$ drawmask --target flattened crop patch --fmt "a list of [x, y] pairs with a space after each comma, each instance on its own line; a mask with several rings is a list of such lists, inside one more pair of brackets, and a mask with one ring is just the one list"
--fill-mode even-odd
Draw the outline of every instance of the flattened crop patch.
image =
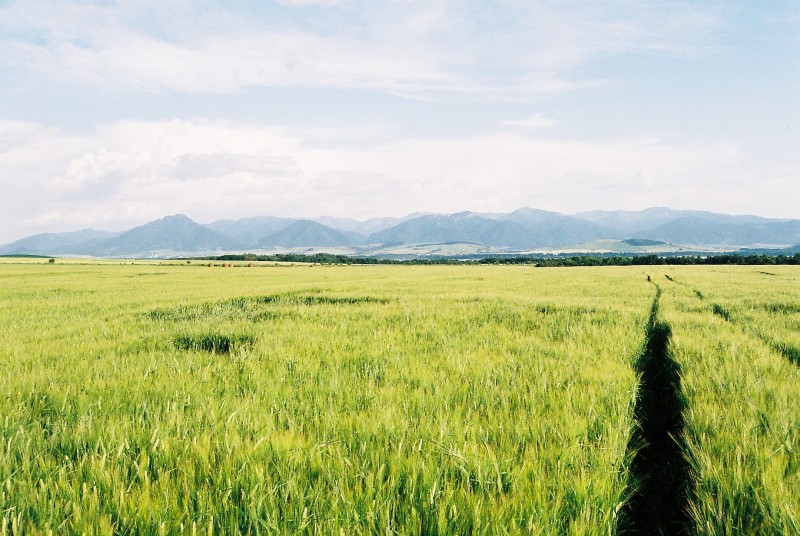
[[717, 304], [712, 304], [712, 312], [716, 315], [720, 317], [729, 322], [733, 322], [733, 317], [731, 311], [721, 305]]
[[202, 351], [220, 354], [228, 354], [238, 348], [250, 346], [256, 341], [253, 337], [246, 335], [235, 335], [215, 333], [206, 333], [197, 335], [178, 335], [173, 341], [175, 347], [180, 350]]
[[230, 299], [193, 305], [185, 305], [169, 308], [160, 308], [152, 310], [144, 314], [151, 320], [176, 322], [206, 320], [222, 318], [228, 319], [257, 321], [274, 320], [283, 316], [292, 316], [292, 312], [277, 307], [296, 306], [340, 305], [349, 306], [367, 304], [384, 304], [391, 301], [385, 298], [366, 296], [327, 296], [308, 293], [289, 293], [283, 294], [234, 298]]
[[577, 316], [590, 315], [597, 312], [597, 308], [592, 307], [574, 306], [561, 305], [548, 303], [543, 303], [535, 306], [533, 310], [542, 315], [572, 315]]
[[800, 348], [781, 342], [774, 342], [772, 345], [775, 351], [781, 354], [794, 364], [800, 366]]
[[774, 314], [796, 314], [800, 313], [800, 304], [796, 303], [766, 303], [761, 306], [767, 311]]

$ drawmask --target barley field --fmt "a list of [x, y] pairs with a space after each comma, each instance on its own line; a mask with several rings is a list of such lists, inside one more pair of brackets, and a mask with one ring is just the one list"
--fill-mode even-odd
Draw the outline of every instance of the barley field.
[[530, 266], [320, 266], [295, 264], [107, 263], [6, 260], [0, 267], [0, 527], [3, 534], [637, 534], [655, 526], [705, 534], [785, 534], [800, 531], [800, 369], [797, 358], [800, 321], [800, 269], [790, 267], [690, 267], [537, 268]]

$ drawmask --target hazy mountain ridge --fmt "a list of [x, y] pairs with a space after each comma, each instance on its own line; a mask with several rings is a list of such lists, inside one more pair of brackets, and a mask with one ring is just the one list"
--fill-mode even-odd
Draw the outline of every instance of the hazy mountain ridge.
[[600, 225], [573, 217], [557, 213], [524, 207], [504, 216], [506, 220], [515, 222], [527, 227], [535, 229], [544, 236], [542, 245], [553, 247], [560, 245], [574, 244], [607, 238], [611, 237], [611, 230]]
[[665, 242], [668, 246], [681, 245], [740, 248], [771, 246], [784, 247], [800, 245], [800, 220], [770, 219], [754, 216], [736, 216], [700, 211], [677, 211], [660, 207], [637, 211], [597, 211], [568, 215], [525, 207], [510, 213], [485, 214], [469, 212], [446, 214], [415, 213], [402, 218], [377, 218], [361, 221], [344, 218], [293, 219], [268, 216], [216, 221], [203, 226], [184, 215], [169, 216], [120, 233], [89, 230], [66, 233], [50, 233], [34, 235], [0, 247], [0, 254], [79, 255], [102, 257], [143, 257], [293, 249], [335, 248], [355, 254], [370, 254], [388, 246], [438, 244], [471, 244], [472, 249], [510, 253], [564, 248], [593, 251], [591, 244], [612, 241], [636, 240]]
[[255, 247], [259, 245], [266, 237], [281, 231], [294, 224], [297, 220], [278, 217], [264, 216], [262, 217], [254, 217], [237, 220], [220, 220], [206, 225], [206, 227], [231, 237], [243, 245]]
[[83, 243], [64, 246], [54, 253], [59, 254], [74, 254], [100, 257], [105, 256], [113, 257], [194, 252], [225, 251], [236, 249], [242, 246], [229, 236], [200, 225], [184, 215], [173, 215], [139, 226], [116, 236], [108, 238], [91, 240]]
[[266, 247], [278, 246], [290, 248], [295, 247], [331, 247], [355, 245], [363, 242], [364, 236], [353, 232], [344, 232], [310, 220], [299, 220], [281, 230], [262, 239], [259, 246]]
[[99, 240], [119, 235], [120, 233], [101, 231], [91, 229], [79, 230], [81, 231], [58, 233], [45, 233], [33, 235], [5, 245], [0, 246], [0, 254], [9, 254], [13, 253], [20, 254], [52, 254], [62, 248], [87, 242], [94, 240]]
[[425, 243], [472, 243], [486, 246], [491, 245], [497, 245], [507, 247], [526, 247], [520, 241], [526, 230], [521, 227], [517, 229], [505, 222], [497, 223], [469, 212], [444, 215], [426, 215], [406, 221], [395, 226], [370, 236], [368, 242], [374, 244], [389, 243], [402, 244]]
[[616, 231], [620, 235], [631, 235], [663, 226], [684, 218], [700, 219], [711, 223], [728, 224], [758, 224], [772, 222], [790, 221], [791, 220], [771, 219], [749, 215], [730, 215], [705, 211], [683, 210], [674, 210], [664, 207], [653, 207], [640, 211], [605, 211], [601, 210], [574, 214], [572, 217], [594, 223], [604, 228]]
[[691, 216], [678, 219], [653, 229], [635, 233], [635, 237], [657, 240], [673, 243], [708, 245], [750, 246], [755, 245], [782, 245], [786, 246], [800, 243], [800, 221], [768, 221], [764, 223], [723, 223], [708, 220], [695, 216]]
[[348, 218], [320, 217], [310, 219], [313, 221], [344, 232], [352, 232], [366, 237], [397, 225], [411, 219], [429, 214], [416, 212], [403, 217], [384, 217], [367, 219], [362, 221]]

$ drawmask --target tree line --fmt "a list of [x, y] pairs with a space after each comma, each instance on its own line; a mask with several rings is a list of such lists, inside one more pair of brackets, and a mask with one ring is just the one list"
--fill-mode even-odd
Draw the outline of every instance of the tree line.
[[232, 254], [208, 257], [196, 257], [195, 260], [284, 262], [350, 265], [354, 264], [365, 265], [457, 265], [470, 264], [493, 265], [529, 265], [541, 267], [614, 266], [649, 265], [800, 265], [800, 252], [793, 255], [741, 254], [667, 256], [652, 255], [581, 255], [559, 256], [496, 256], [476, 258], [450, 258], [400, 259], [352, 256], [326, 253], [319, 253], [308, 255], [299, 253], [266, 255], [250, 254]]

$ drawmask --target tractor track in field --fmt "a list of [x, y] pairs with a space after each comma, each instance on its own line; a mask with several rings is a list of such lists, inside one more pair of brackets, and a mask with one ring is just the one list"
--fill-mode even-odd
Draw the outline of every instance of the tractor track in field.
[[641, 378], [634, 411], [637, 425], [628, 445], [628, 451], [633, 453], [626, 495], [628, 499], [621, 509], [617, 525], [617, 534], [677, 535], [693, 533], [688, 507], [691, 488], [689, 464], [686, 458], [683, 438], [685, 401], [681, 389], [680, 368], [669, 352], [670, 326], [658, 317], [661, 288], [656, 284], [657, 291], [650, 312], [644, 349], [633, 366]]
[[773, 349], [782, 355], [792, 363], [797, 366], [800, 366], [800, 349], [796, 347], [780, 342], [769, 342]]
[[[794, 365], [800, 366], [800, 348], [791, 345], [781, 341], [778, 341], [764, 335], [752, 327], [737, 321], [733, 314], [729, 309], [718, 303], [711, 303], [711, 312], [731, 324], [736, 325], [745, 333], [755, 336], [776, 352], [781, 355]], [[700, 289], [692, 289], [698, 299], [702, 301], [707, 297]], [[671, 282], [685, 286], [685, 284], [676, 280], [669, 275], [665, 274], [665, 278]], [[778, 276], [774, 272], [758, 272], [769, 276]], [[650, 275], [647, 280], [650, 281]]]
[[747, 325], [737, 322], [730, 310], [727, 309], [719, 304], [714, 303], [712, 306], [712, 312], [730, 323], [738, 326], [745, 334], [749, 334], [757, 337], [765, 344], [796, 366], [800, 366], [800, 348], [791, 345], [764, 335], [757, 329]]

